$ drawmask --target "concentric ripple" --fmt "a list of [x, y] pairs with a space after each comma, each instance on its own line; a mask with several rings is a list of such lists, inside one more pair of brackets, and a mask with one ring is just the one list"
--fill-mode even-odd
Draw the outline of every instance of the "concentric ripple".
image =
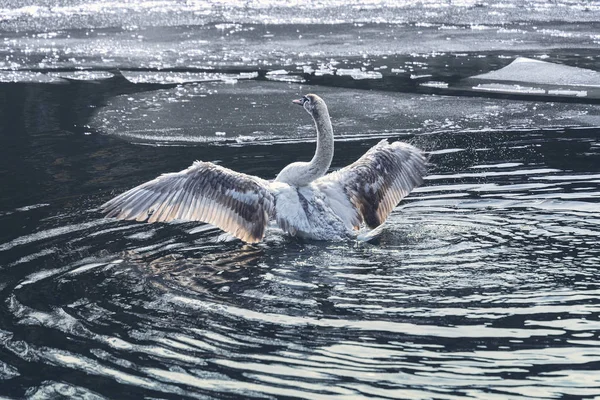
[[[264, 244], [245, 246], [236, 241], [223, 241], [218, 229], [190, 224], [151, 225], [110, 221], [79, 208], [61, 211], [46, 203], [4, 213], [5, 222], [24, 214], [38, 221], [39, 230], [1, 243], [0, 250], [10, 261], [3, 266], [2, 294], [11, 325], [0, 332], [1, 377], [28, 388], [33, 397], [62, 395], [96, 398], [113, 397], [115, 392], [164, 398], [198, 397], [381, 398], [490, 398], [553, 398], [563, 396], [592, 396], [600, 390], [597, 368], [600, 362], [600, 310], [597, 266], [600, 259], [599, 174], [584, 169], [599, 158], [595, 130], [566, 130], [546, 132], [485, 132], [425, 134], [411, 140], [430, 150], [430, 173], [425, 184], [394, 212], [379, 236], [370, 243], [338, 243], [300, 242], [271, 229]], [[347, 141], [339, 163], [344, 164], [364, 147], [360, 142]], [[559, 151], [581, 160], [565, 170], [562, 159], [552, 157]], [[100, 198], [85, 203], [100, 204]]]
[[[597, 76], [599, 0], [373, 1], [312, 0], [308, 8], [305, 1], [208, 1], [0, 0], [0, 258], [0, 397], [13, 399], [245, 399], [563, 399], [597, 398], [600, 391], [600, 138], [597, 87], [577, 87], [572, 72]], [[265, 241], [249, 247], [204, 224], [180, 223], [152, 225], [103, 219], [97, 207], [116, 194], [166, 172], [182, 170], [198, 158], [271, 180], [289, 162], [310, 159], [315, 148], [312, 119], [290, 102], [307, 91], [321, 94], [329, 106], [337, 139], [333, 170], [351, 163], [382, 138], [408, 141], [426, 150], [430, 163], [426, 182], [396, 208], [377, 237], [369, 242], [303, 242], [270, 228]], [[568, 85], [541, 90], [522, 76], [512, 83], [519, 64], [503, 70], [507, 84], [468, 81], [509, 65], [519, 57], [541, 60], [565, 72]], [[553, 73], [545, 72], [544, 83], [556, 82]]]

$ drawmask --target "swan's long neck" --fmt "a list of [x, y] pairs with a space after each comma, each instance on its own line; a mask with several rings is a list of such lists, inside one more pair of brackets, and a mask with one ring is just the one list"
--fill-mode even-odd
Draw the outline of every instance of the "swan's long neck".
[[296, 186], [304, 186], [326, 174], [332, 161], [334, 150], [334, 144], [333, 131], [328, 111], [325, 103], [321, 101], [316, 106], [311, 114], [315, 123], [317, 134], [317, 143], [315, 155], [310, 162], [295, 162], [285, 167], [278, 175], [275, 180], [280, 182], [284, 182]]
[[313, 176], [311, 181], [325, 175], [331, 164], [334, 152], [334, 137], [330, 117], [326, 106], [323, 102], [314, 112], [312, 115], [315, 123], [317, 134], [317, 143], [315, 155], [308, 164], [309, 174]]

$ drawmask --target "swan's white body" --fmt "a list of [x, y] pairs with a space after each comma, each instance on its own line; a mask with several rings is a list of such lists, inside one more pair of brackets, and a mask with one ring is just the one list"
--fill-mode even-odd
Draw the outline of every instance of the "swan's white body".
[[340, 240], [353, 232], [352, 219], [353, 219], [352, 206], [347, 200], [342, 199], [341, 192], [333, 190], [333, 196], [328, 196], [324, 188], [312, 183], [301, 187], [296, 187], [275, 182], [271, 186], [276, 198], [276, 224], [287, 232], [295, 236], [320, 240]]
[[109, 217], [152, 222], [177, 220], [200, 221], [213, 224], [246, 242], [262, 241], [267, 224], [272, 220], [283, 230], [291, 235], [320, 240], [338, 240], [355, 234], [362, 223], [373, 229], [383, 223], [394, 207], [415, 187], [420, 184], [425, 173], [425, 159], [418, 149], [405, 143], [381, 141], [356, 162], [340, 170], [327, 174], [333, 155], [333, 132], [327, 108], [322, 99], [315, 95], [308, 95], [294, 102], [303, 106], [315, 120], [317, 135], [317, 149], [311, 162], [295, 162], [284, 168], [273, 182], [234, 171], [208, 162], [195, 162], [190, 168], [177, 173], [165, 174], [128, 191], [105, 203], [102, 207]]

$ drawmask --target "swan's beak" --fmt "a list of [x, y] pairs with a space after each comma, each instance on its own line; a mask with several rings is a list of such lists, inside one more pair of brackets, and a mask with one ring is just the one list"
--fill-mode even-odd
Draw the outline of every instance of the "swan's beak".
[[303, 105], [303, 99], [298, 99], [291, 101], [295, 104], [299, 105]]

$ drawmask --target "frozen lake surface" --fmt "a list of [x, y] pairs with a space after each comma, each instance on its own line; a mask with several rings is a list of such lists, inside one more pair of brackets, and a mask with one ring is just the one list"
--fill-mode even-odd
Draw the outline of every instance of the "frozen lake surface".
[[[180, 1], [0, 0], [0, 394], [3, 398], [174, 399], [290, 398], [318, 399], [593, 398], [600, 394], [600, 104], [600, 1], [310, 1], [310, 7], [299, 1]], [[428, 152], [431, 163], [426, 181], [395, 209], [377, 240], [371, 243], [299, 241], [272, 230], [258, 246], [222, 240], [220, 231], [203, 224], [143, 224], [103, 219], [96, 209], [112, 196], [163, 173], [185, 169], [197, 158], [270, 179], [290, 162], [310, 159], [315, 148], [312, 120], [290, 101], [311, 91], [327, 100], [337, 138], [332, 170], [353, 162], [381, 138], [409, 141]]]

